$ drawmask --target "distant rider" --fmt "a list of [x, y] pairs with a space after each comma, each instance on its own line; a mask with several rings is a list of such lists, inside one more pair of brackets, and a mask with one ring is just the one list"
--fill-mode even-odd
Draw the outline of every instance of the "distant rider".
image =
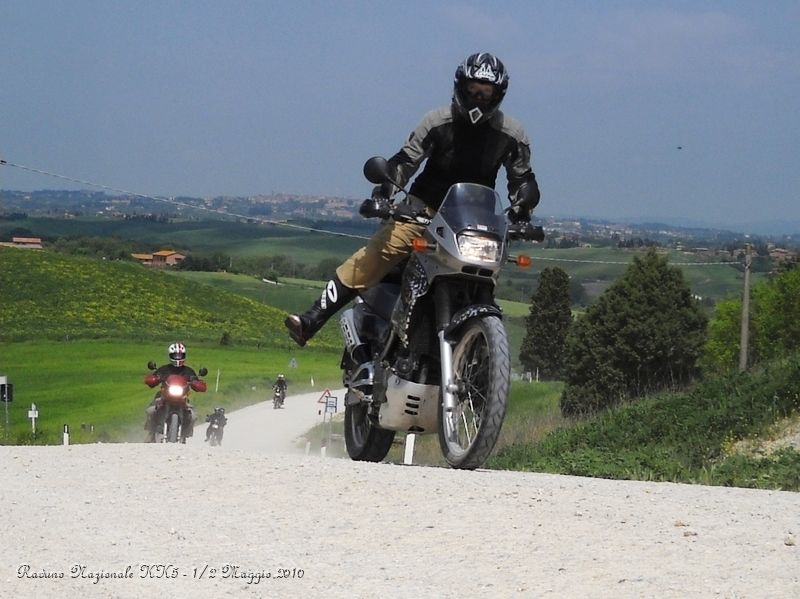
[[[185, 344], [176, 342], [168, 346], [168, 356], [170, 363], [164, 365], [145, 377], [144, 382], [151, 388], [158, 386], [171, 375], [176, 374], [186, 377], [193, 391], [205, 392], [207, 388], [206, 383], [197, 376], [196, 372], [185, 364], [187, 354]], [[146, 420], [144, 428], [148, 431], [146, 442], [155, 442], [155, 435], [159, 428], [163, 415], [163, 401], [159, 390], [146, 410]], [[183, 436], [187, 438], [193, 436], [193, 428], [196, 418], [193, 408], [187, 399], [187, 406], [183, 420]]]
[[286, 393], [288, 386], [284, 374], [279, 374], [273, 386], [273, 390], [277, 392], [281, 392]]
[[288, 387], [284, 374], [279, 374], [278, 377], [273, 385], [273, 391], [280, 394], [282, 404], [285, 398]]
[[219, 425], [218, 434], [218, 443], [221, 443], [223, 436], [224, 430], [227, 420], [224, 407], [215, 407], [213, 413], [206, 416], [205, 421], [210, 424], [206, 430], [206, 436], [205, 441], [208, 442], [212, 431], [212, 426], [215, 422]]

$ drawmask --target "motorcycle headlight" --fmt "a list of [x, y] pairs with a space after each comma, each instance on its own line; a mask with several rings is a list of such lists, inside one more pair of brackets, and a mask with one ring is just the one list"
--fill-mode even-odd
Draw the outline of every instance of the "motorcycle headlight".
[[501, 250], [500, 243], [496, 238], [470, 234], [462, 234], [457, 237], [458, 248], [461, 256], [469, 260], [493, 263], [499, 262]]
[[168, 388], [168, 394], [173, 397], [183, 397], [183, 387], [180, 385], [170, 385]]

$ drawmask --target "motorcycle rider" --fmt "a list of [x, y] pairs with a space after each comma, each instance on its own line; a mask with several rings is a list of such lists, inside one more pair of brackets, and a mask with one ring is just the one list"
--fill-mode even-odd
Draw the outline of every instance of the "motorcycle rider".
[[282, 393], [282, 397], [285, 398], [288, 387], [284, 374], [279, 374], [272, 388], [275, 393]]
[[[186, 377], [194, 391], [205, 392], [207, 387], [205, 382], [200, 379], [194, 370], [185, 364], [187, 353], [185, 345], [179, 341], [169, 345], [168, 350], [169, 364], [165, 364], [146, 376], [144, 382], [151, 388], [156, 387], [169, 376], [175, 374]], [[164, 405], [159, 390], [146, 410], [146, 420], [144, 428], [148, 432], [146, 442], [155, 442], [155, 433], [158, 432], [159, 418], [156, 417], [158, 412]], [[187, 405], [184, 416], [182, 429], [184, 437], [191, 437], [193, 433], [193, 428], [196, 418], [193, 408], [187, 398]]]
[[[508, 88], [508, 74], [502, 62], [490, 53], [476, 53], [467, 57], [456, 69], [451, 104], [428, 112], [399, 151], [388, 160], [389, 174], [403, 188], [427, 158], [425, 168], [414, 181], [405, 202], [415, 211], [424, 211], [429, 217], [434, 215], [450, 186], [458, 182], [473, 182], [494, 188], [500, 165], [505, 166], [510, 203], [509, 218], [516, 223], [530, 222], [531, 211], [539, 202], [539, 188], [532, 170], [530, 144], [521, 124], [498, 109]], [[337, 268], [336, 272], [314, 304], [304, 314], [291, 314], [284, 320], [290, 336], [302, 348], [338, 310], [355, 298], [357, 290], [373, 287], [410, 253], [412, 240], [423, 233], [425, 225], [386, 219], [366, 244]], [[398, 190], [392, 183], [375, 186], [371, 198], [362, 204], [360, 212], [365, 215], [386, 204]]]
[[215, 407], [213, 413], [206, 415], [205, 421], [209, 423], [209, 425], [206, 430], [206, 434], [205, 441], [208, 442], [211, 434], [212, 429], [211, 425], [215, 422], [219, 425], [218, 434], [218, 442], [221, 444], [224, 432], [224, 428], [227, 423], [227, 418], [225, 415], [225, 407]]

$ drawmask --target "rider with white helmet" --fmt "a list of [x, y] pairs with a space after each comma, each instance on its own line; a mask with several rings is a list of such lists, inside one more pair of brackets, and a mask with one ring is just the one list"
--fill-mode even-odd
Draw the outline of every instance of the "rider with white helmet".
[[[169, 345], [167, 351], [169, 362], [145, 377], [145, 383], [152, 388], [156, 386], [173, 374], [184, 376], [190, 383], [194, 391], [206, 391], [206, 384], [198, 377], [196, 372], [186, 364], [187, 353], [185, 345], [181, 342], [174, 342]], [[159, 428], [159, 411], [162, 406], [159, 390], [146, 410], [146, 421], [144, 427], [147, 432], [146, 442], [155, 442], [155, 434]], [[193, 428], [196, 418], [193, 406], [187, 401], [187, 407], [183, 422], [183, 436], [187, 438], [193, 436]]]

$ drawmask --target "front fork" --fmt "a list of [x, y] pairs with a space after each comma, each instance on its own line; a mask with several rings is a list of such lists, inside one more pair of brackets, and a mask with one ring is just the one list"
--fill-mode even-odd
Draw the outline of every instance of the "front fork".
[[453, 350], [451, 342], [445, 338], [445, 331], [452, 318], [448, 285], [443, 281], [438, 281], [434, 290], [434, 295], [436, 311], [436, 322], [438, 334], [441, 372], [441, 387], [443, 411], [443, 423], [445, 435], [450, 438], [454, 435], [455, 427], [454, 419], [457, 402], [456, 394], [458, 387], [454, 377], [452, 356]]

